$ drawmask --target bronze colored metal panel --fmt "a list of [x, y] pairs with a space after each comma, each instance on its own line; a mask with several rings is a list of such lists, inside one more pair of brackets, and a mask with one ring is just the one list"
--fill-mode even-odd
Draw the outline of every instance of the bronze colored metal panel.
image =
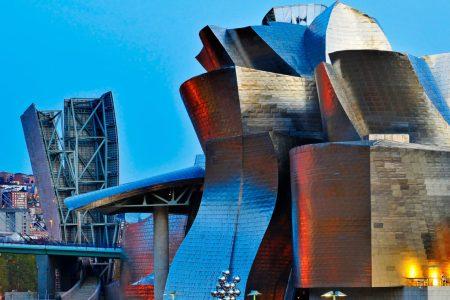
[[180, 91], [182, 97], [203, 149], [205, 148], [205, 143], [211, 139], [242, 135], [242, 124], [240, 118], [240, 113], [236, 74], [234, 68], [226, 68], [201, 75], [193, 78], [187, 81], [181, 86]]
[[345, 97], [344, 92], [340, 90], [340, 85], [334, 85], [332, 84], [338, 80], [334, 77], [332, 82], [331, 78], [334, 74], [331, 66], [322, 62], [316, 69], [315, 76], [319, 98], [320, 108], [323, 127], [326, 132], [327, 140], [331, 142], [336, 141], [346, 141], [359, 140], [361, 139], [352, 123], [349, 119], [355, 120], [356, 118], [354, 110], [345, 111], [341, 104], [347, 102], [343, 101], [339, 101], [339, 99]]
[[211, 71], [219, 69], [225, 67], [229, 67], [233, 66], [233, 61], [228, 53], [227, 49], [225, 48], [227, 45], [227, 34], [226, 29], [215, 26], [205, 26], [199, 33], [200, 38], [204, 46], [199, 54], [196, 58], [199, 62], [207, 71]]
[[369, 148], [356, 144], [330, 144], [326, 143], [299, 147], [291, 150], [291, 184], [293, 204], [294, 262], [297, 287], [307, 288], [320, 287], [371, 287], [370, 210], [370, 195]]

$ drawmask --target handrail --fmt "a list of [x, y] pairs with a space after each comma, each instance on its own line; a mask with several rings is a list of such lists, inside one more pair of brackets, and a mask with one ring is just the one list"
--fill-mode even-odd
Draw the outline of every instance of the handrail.
[[96, 288], [94, 292], [88, 299], [89, 300], [95, 300], [99, 299], [101, 288], [101, 282], [99, 279], [99, 283], [98, 283]]
[[120, 247], [111, 248], [93, 247], [85, 247], [73, 245], [74, 246], [64, 245], [44, 244], [36, 245], [38, 244], [16, 243], [0, 243], [0, 253], [22, 253], [50, 255], [66, 255], [82, 257], [105, 257], [116, 258], [120, 259], [126, 257], [124, 249]]
[[110, 246], [110, 245], [87, 244], [72, 243], [56, 242], [40, 242], [32, 241], [28, 242], [20, 241], [0, 241], [0, 244], [24, 245], [49, 246], [64, 246], [82, 248], [103, 249], [121, 249], [123, 248], [119, 245]]
[[61, 294], [59, 298], [62, 300], [67, 299], [71, 299], [72, 295], [73, 292], [81, 287], [82, 279], [80, 279], [72, 288], [65, 292]]
[[63, 293], [60, 295], [60, 299], [63, 300], [67, 297], [67, 299], [71, 299], [72, 295], [72, 294], [75, 290], [80, 288], [85, 278], [85, 272], [82, 268], [80, 276], [80, 280], [71, 288], [67, 291]]

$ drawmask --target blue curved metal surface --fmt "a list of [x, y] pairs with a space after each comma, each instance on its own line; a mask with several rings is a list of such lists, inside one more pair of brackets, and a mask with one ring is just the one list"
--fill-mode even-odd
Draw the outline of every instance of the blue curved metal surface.
[[[272, 138], [268, 133], [258, 135], [233, 137], [209, 142], [206, 147], [207, 159], [207, 174], [205, 178], [205, 187], [200, 208], [196, 218], [188, 234], [179, 249], [171, 266], [165, 290], [175, 290], [183, 295], [183, 299], [210, 299], [209, 290], [214, 288], [221, 271], [229, 269], [233, 275], [239, 275], [241, 279], [240, 287], [243, 292], [246, 288], [248, 277], [264, 237], [268, 229], [277, 200], [278, 190], [278, 158]], [[203, 288], [199, 289], [193, 289], [193, 284]], [[244, 295], [238, 298], [243, 299]]]
[[418, 77], [419, 82], [423, 87], [428, 97], [432, 102], [448, 123], [450, 123], [450, 109], [448, 104], [445, 99], [429, 66], [424, 59], [412, 55], [408, 55], [412, 65]]
[[300, 75], [312, 75], [314, 71], [308, 60], [304, 46], [303, 40], [307, 27], [304, 26], [285, 23], [272, 22], [265, 26], [253, 26], [252, 28], [266, 44], [270, 47], [288, 64]]
[[423, 57], [429, 66], [430, 67], [430, 71], [433, 75], [435, 82], [437, 86], [440, 90], [446, 102], [450, 107], [450, 79], [449, 75], [450, 71], [450, 53], [445, 53], [441, 54], [431, 55]]
[[68, 208], [72, 210], [79, 209], [89, 205], [93, 205], [95, 202], [117, 195], [140, 189], [149, 189], [153, 187], [169, 185], [181, 181], [185, 181], [198, 179], [202, 179], [205, 173], [204, 169], [198, 166], [191, 167], [164, 174], [159, 175], [133, 182], [122, 184], [118, 186], [96, 191], [85, 194], [75, 196], [65, 199], [65, 203]]
[[336, 4], [336, 2], [314, 19], [314, 21], [310, 25], [305, 35], [304, 42], [306, 50], [306, 54], [310, 62], [312, 68], [314, 69], [316, 65], [322, 62], [326, 61], [326, 36], [327, 30], [331, 15]]

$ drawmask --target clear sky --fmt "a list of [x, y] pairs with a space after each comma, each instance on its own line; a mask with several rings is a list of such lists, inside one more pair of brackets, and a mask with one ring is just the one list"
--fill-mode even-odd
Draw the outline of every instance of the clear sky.
[[[113, 91], [118, 116], [121, 168], [121, 178], [124, 182], [191, 165], [196, 154], [202, 152], [178, 92], [180, 84], [191, 77], [204, 72], [194, 58], [201, 48], [198, 31], [207, 24], [230, 28], [260, 24], [261, 19], [272, 6], [309, 2], [286, 0], [263, 1], [259, 0], [177, 0], [100, 0], [96, 1], [50, 0], [43, 1], [27, 0], [1, 1], [0, 8], [0, 107], [2, 128], [0, 142], [0, 170], [31, 172], [19, 116], [33, 102], [37, 104], [39, 109], [61, 109], [63, 99], [73, 97], [96, 97], [109, 90]], [[349, 0], [344, 2], [378, 19], [395, 49], [418, 55], [446, 52], [450, 51], [450, 0]], [[328, 6], [332, 1], [324, 1]]]

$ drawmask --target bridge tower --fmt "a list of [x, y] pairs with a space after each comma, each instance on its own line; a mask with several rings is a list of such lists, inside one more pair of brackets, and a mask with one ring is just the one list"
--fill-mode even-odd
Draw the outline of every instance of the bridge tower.
[[68, 210], [64, 203], [64, 198], [117, 185], [119, 180], [119, 161], [118, 138], [113, 99], [111, 91], [98, 98], [74, 98], [64, 100], [64, 110], [39, 111], [33, 103], [21, 117], [25, 137], [33, 171], [36, 177], [37, 185], [40, 190], [41, 203], [47, 228], [50, 239], [76, 243], [90, 243], [100, 245], [110, 245], [116, 242], [119, 232], [119, 224], [113, 217], [92, 211], [77, 213]]

